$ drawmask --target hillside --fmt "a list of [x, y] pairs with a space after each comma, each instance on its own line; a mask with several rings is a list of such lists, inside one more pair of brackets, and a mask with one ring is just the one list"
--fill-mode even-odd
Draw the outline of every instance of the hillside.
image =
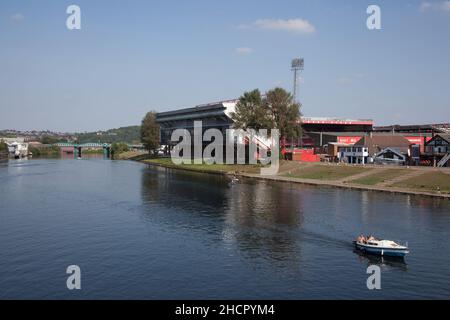
[[140, 143], [140, 126], [129, 126], [115, 129], [111, 129], [106, 131], [91, 132], [83, 133], [77, 133], [76, 135], [79, 143], [93, 142], [106, 143], [123, 142], [132, 144], [136, 144]]

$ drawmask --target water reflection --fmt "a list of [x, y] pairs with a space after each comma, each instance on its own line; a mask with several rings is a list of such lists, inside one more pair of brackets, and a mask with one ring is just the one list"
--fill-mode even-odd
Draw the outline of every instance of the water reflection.
[[407, 271], [408, 267], [406, 259], [402, 257], [394, 257], [386, 256], [386, 257], [374, 255], [366, 254], [360, 251], [355, 249], [353, 252], [356, 254], [359, 261], [364, 263], [368, 266], [373, 265], [377, 265], [383, 270], [390, 269], [388, 268], [393, 268], [397, 269], [401, 271]]
[[[42, 160], [12, 161], [0, 168], [0, 229], [0, 298], [70, 298], [74, 295], [60, 286], [67, 279], [59, 272], [75, 261], [84, 266], [86, 282], [92, 289], [80, 292], [80, 298], [194, 299], [353, 298], [446, 298], [450, 289], [450, 243], [444, 240], [450, 237], [450, 206], [448, 200], [384, 193], [249, 180], [245, 179], [232, 186], [226, 177], [150, 167], [134, 162], [94, 160], [90, 161]], [[382, 238], [408, 240], [411, 252], [404, 262], [373, 256], [363, 256], [353, 251], [352, 239], [360, 233], [372, 233]], [[366, 290], [368, 264], [379, 264], [383, 270], [383, 289], [376, 292]]]
[[[223, 245], [239, 249], [243, 257], [249, 258], [255, 263], [259, 258], [277, 263], [283, 260], [283, 267], [297, 270], [300, 251], [299, 240], [302, 234], [294, 231], [300, 228], [302, 221], [302, 196], [294, 189], [288, 193], [285, 188], [276, 184], [263, 183], [249, 179], [241, 179], [240, 183], [230, 184], [228, 178], [218, 175], [208, 175], [161, 168], [149, 167], [142, 175], [142, 196], [145, 203], [161, 205], [169, 211], [163, 218], [159, 217], [158, 222], [172, 227], [176, 226], [196, 230], [201, 230], [215, 234]], [[146, 219], [155, 222], [155, 213], [152, 209], [146, 213]]]

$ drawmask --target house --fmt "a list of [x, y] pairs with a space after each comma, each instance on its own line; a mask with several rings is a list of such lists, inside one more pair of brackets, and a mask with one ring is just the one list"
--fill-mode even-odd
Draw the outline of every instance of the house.
[[434, 158], [434, 163], [439, 167], [445, 166], [449, 166], [450, 160], [450, 134], [446, 133], [435, 134], [435, 136], [425, 144], [425, 150], [428, 155]]
[[450, 134], [436, 134], [434, 137], [425, 144], [425, 149], [426, 153], [438, 155], [442, 155], [450, 152]]
[[411, 152], [409, 151], [411, 143], [404, 136], [395, 134], [371, 134], [367, 136], [364, 136], [352, 146], [339, 148], [340, 155], [340, 159], [349, 163], [362, 164], [371, 163], [375, 162], [377, 155], [382, 163], [384, 158], [388, 159], [388, 157], [399, 157], [399, 155], [404, 155], [405, 162]]
[[401, 165], [405, 165], [408, 159], [408, 154], [406, 154], [397, 150], [398, 149], [388, 147], [382, 150], [374, 156], [374, 163], [377, 164], [386, 164]]

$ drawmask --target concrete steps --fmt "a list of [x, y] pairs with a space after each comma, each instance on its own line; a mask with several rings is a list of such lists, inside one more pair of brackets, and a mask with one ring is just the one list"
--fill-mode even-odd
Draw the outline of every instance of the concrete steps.
[[442, 167], [449, 161], [450, 157], [450, 153], [448, 153], [438, 162], [437, 167]]

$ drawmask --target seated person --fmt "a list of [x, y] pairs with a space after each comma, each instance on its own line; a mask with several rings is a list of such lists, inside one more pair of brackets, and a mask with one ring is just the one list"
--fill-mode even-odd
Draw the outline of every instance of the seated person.
[[366, 241], [365, 237], [362, 235], [361, 235], [357, 238], [357, 242], [361, 243], [365, 243]]

